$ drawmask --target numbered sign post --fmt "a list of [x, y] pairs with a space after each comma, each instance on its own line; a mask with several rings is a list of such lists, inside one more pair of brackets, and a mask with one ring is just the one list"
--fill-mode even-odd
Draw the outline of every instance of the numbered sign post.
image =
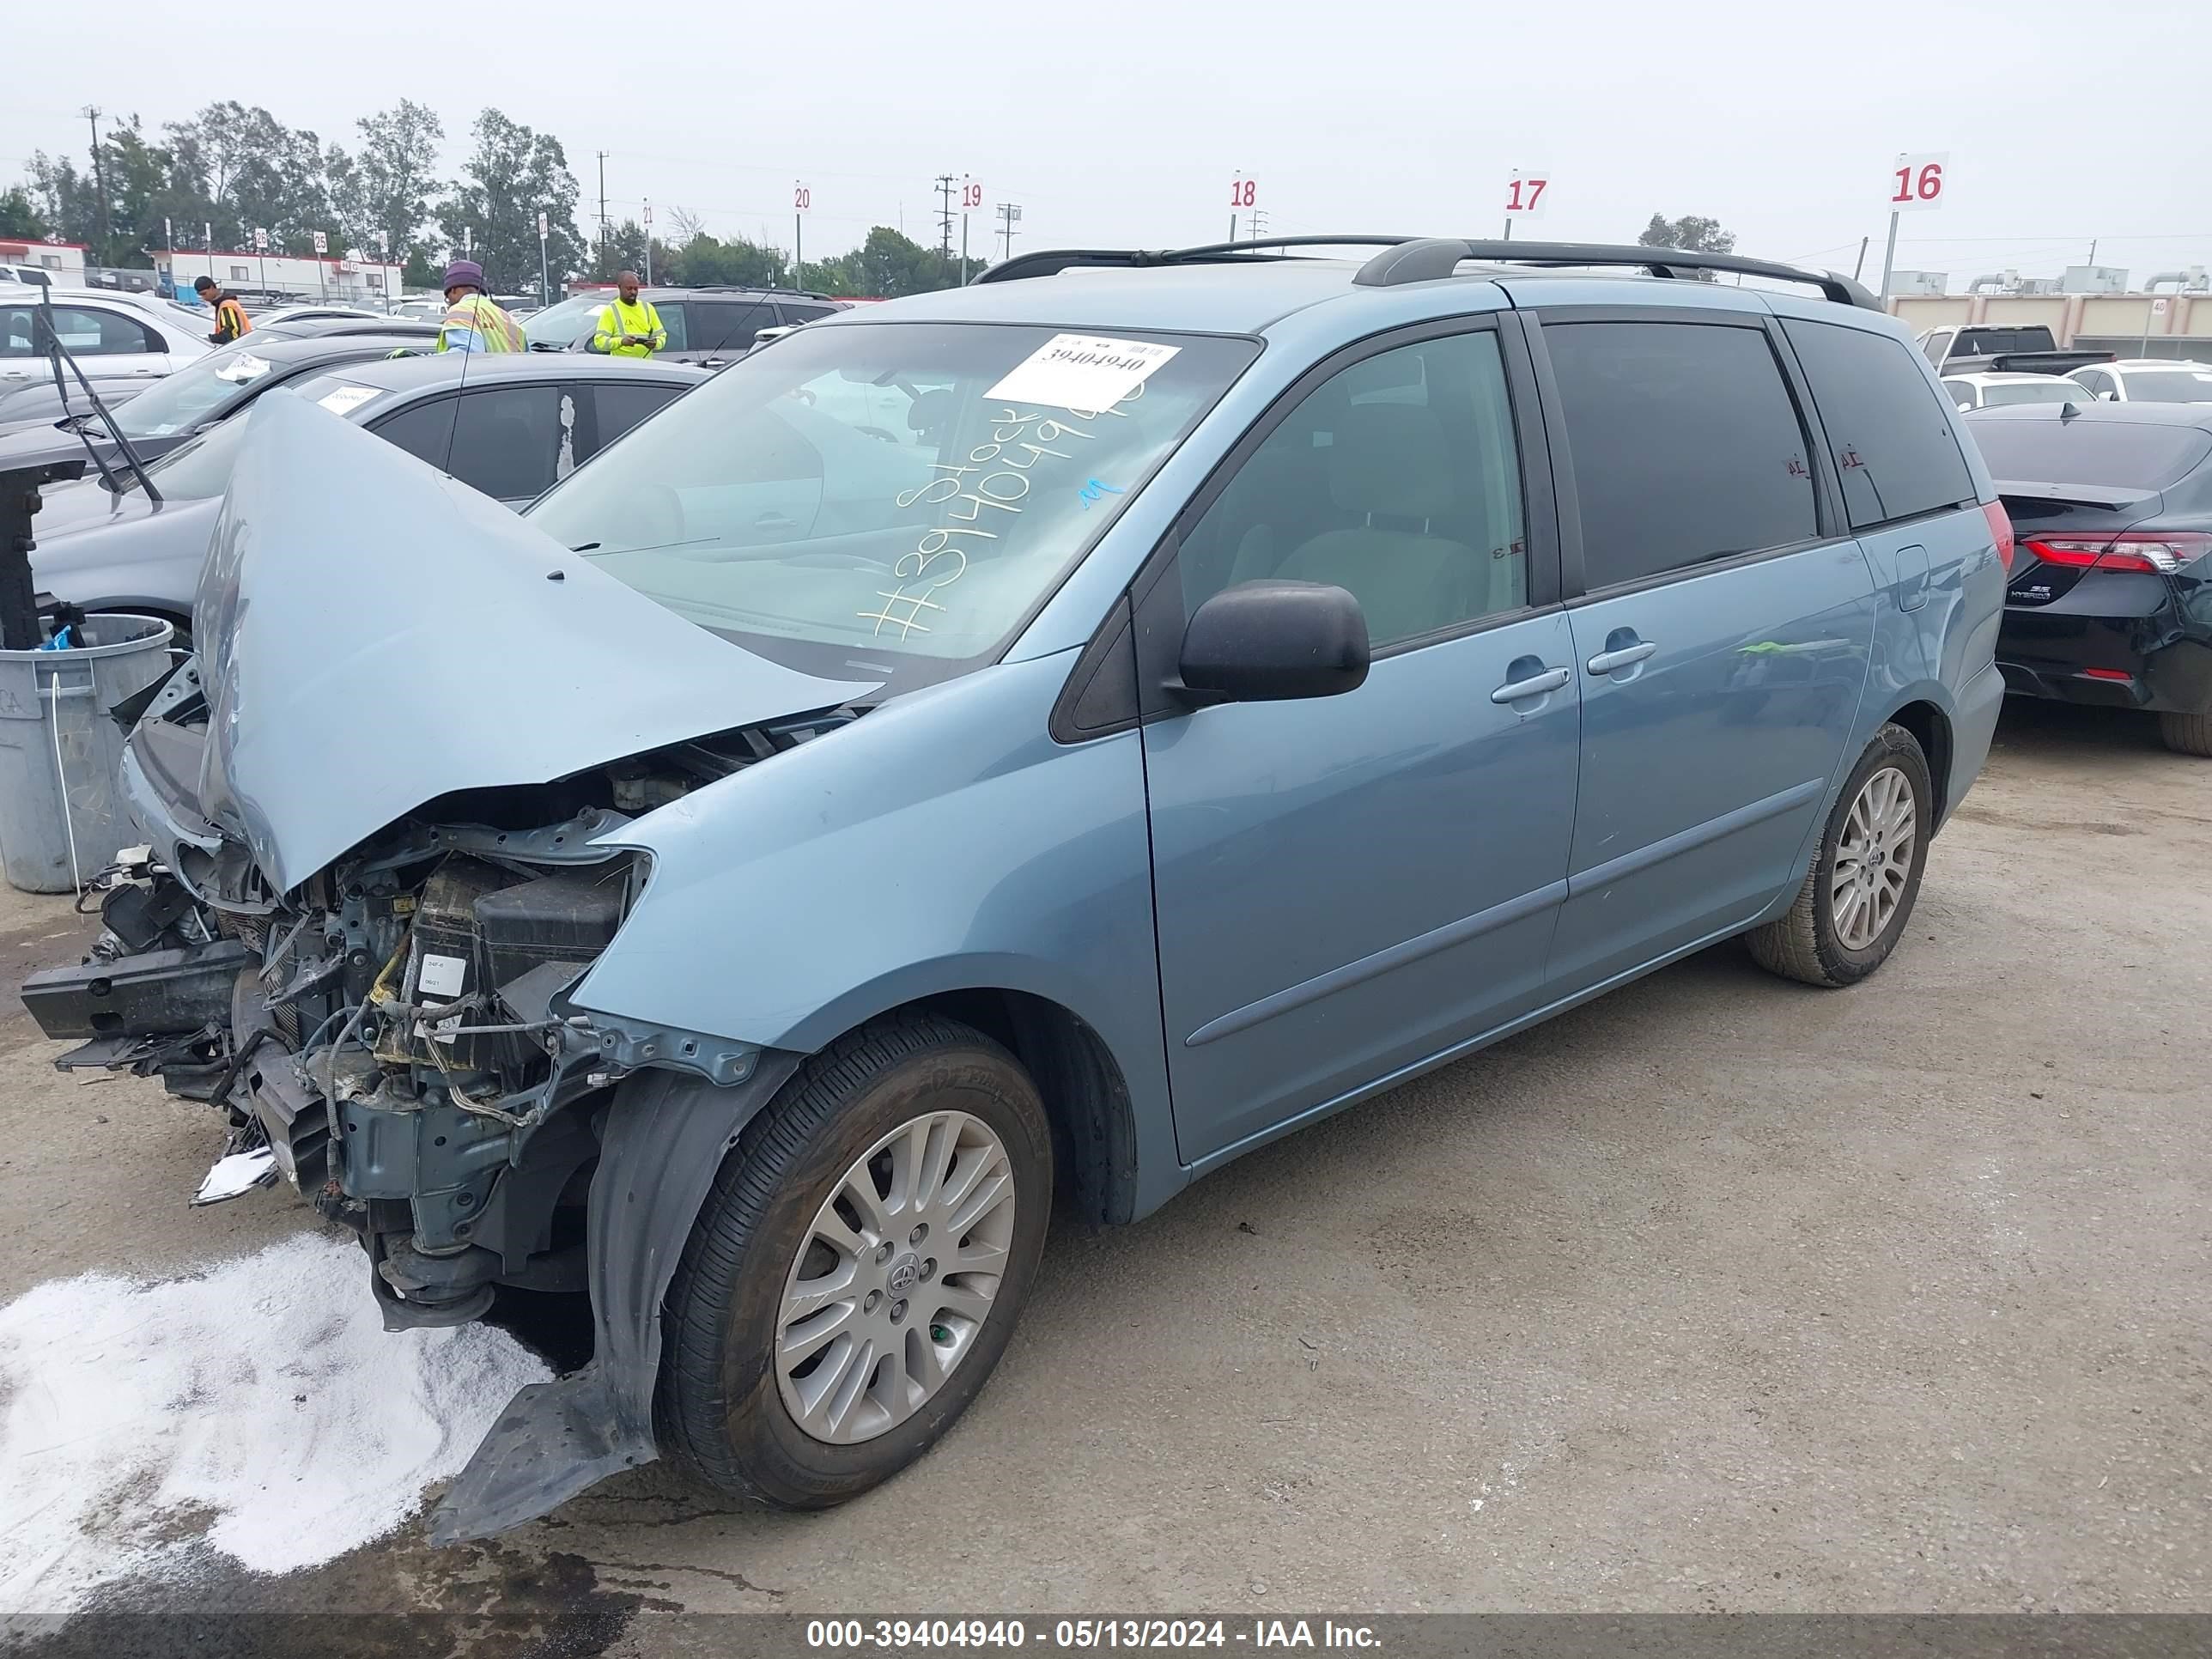
[[549, 222], [547, 214], [541, 210], [537, 216], [537, 228], [541, 253], [541, 283], [540, 301], [541, 307], [549, 307], [551, 303], [548, 250]]
[[794, 180], [793, 200], [794, 213], [794, 240], [793, 287], [804, 289], [803, 263], [803, 218], [811, 209], [811, 187], [803, 181]]
[[1255, 179], [1240, 173], [1232, 175], [1231, 202], [1231, 216], [1228, 240], [1237, 240], [1237, 216], [1240, 211], [1249, 211], [1256, 207], [1257, 186]]
[[1880, 295], [1886, 302], [1890, 296], [1900, 213], [1906, 211], [1930, 210], [1941, 207], [1946, 198], [1949, 157], [1948, 153], [1899, 153], [1894, 159], [1887, 182], [1886, 195], [1891, 210]]
[[1515, 220], [1539, 218], [1547, 210], [1550, 182], [1547, 169], [1516, 169], [1508, 176], [1504, 208], [1505, 240], [1511, 240]]

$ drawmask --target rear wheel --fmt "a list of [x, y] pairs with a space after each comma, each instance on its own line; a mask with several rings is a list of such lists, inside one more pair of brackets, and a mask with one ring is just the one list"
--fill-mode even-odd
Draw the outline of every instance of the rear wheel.
[[1914, 737], [1893, 723], [1877, 732], [1840, 792], [1810, 872], [1788, 913], [1746, 936], [1753, 958], [1774, 973], [1822, 988], [1854, 984], [1880, 967], [1901, 936], [1917, 898], [1933, 822], [1933, 790], [1924, 757]]
[[666, 1305], [665, 1346], [657, 1409], [663, 1448], [693, 1475], [724, 1495], [805, 1510], [838, 1504], [897, 1473], [928, 1449], [981, 1390], [1008, 1341], [1042, 1251], [1053, 1186], [1050, 1127], [1034, 1085], [1011, 1054], [973, 1029], [935, 1017], [902, 1017], [861, 1030], [815, 1057], [747, 1129], [720, 1172], [672, 1281]]
[[2212, 757], [2212, 714], [2161, 713], [2160, 716], [2160, 733], [2166, 746], [2173, 751], [2199, 757]]

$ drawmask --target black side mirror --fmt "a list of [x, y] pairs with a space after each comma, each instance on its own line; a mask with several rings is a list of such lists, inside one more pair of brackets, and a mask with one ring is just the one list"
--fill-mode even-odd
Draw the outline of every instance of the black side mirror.
[[1363, 684], [1370, 666], [1370, 642], [1364, 615], [1352, 593], [1336, 586], [1273, 580], [1246, 581], [1218, 592], [1202, 603], [1188, 624], [1180, 656], [1179, 677], [1187, 690], [1235, 701], [1271, 701], [1328, 696], [1352, 691]]

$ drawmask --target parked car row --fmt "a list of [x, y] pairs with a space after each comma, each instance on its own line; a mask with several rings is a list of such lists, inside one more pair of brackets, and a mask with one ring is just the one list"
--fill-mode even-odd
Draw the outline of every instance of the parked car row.
[[[126, 471], [48, 486], [31, 559], [40, 592], [87, 611], [159, 615], [189, 644], [194, 623], [193, 597], [222, 496], [252, 431], [245, 415], [258, 398], [278, 386], [365, 428], [435, 469], [509, 506], [520, 507], [703, 378], [696, 369], [621, 359], [514, 356], [390, 356], [392, 337], [355, 337], [255, 344], [252, 336], [202, 374], [196, 367], [120, 410], [118, 423], [148, 461], [143, 481]], [[44, 429], [0, 439], [0, 465], [66, 457], [77, 435]]]

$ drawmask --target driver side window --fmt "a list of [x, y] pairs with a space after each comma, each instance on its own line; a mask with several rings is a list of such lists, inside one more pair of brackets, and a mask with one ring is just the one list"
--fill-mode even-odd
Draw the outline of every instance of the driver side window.
[[1178, 560], [1188, 611], [1235, 583], [1273, 578], [1342, 586], [1360, 602], [1375, 651], [1523, 606], [1528, 601], [1517, 446], [1497, 336], [1488, 330], [1416, 342], [1353, 363], [1307, 394], [1245, 460], [1235, 477], [1182, 542]]

